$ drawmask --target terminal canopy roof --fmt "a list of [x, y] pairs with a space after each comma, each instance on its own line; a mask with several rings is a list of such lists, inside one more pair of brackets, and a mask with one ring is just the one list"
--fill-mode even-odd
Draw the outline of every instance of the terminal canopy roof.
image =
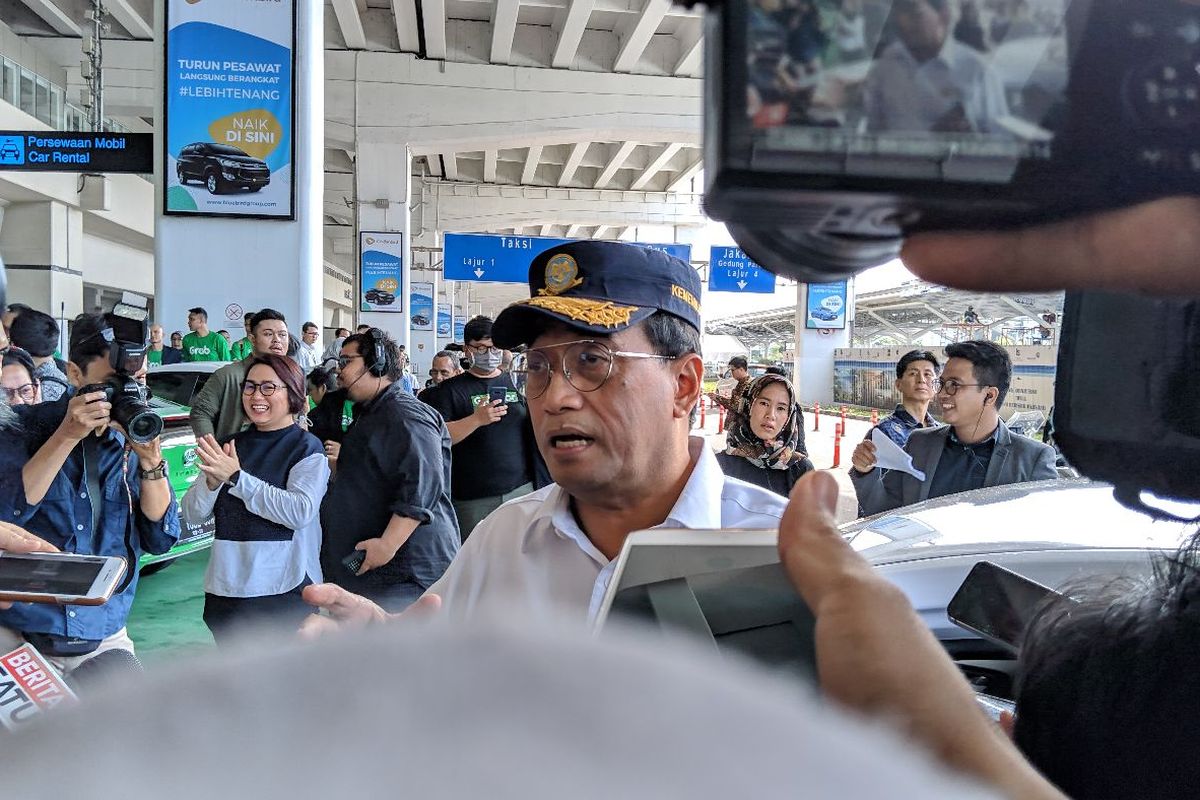
[[[892, 288], [856, 295], [852, 323], [852, 345], [857, 346], [916, 343], [934, 336], [943, 342], [982, 338], [1013, 345], [1055, 344], [1061, 323], [1064, 297], [1062, 293], [1038, 294], [1005, 293], [1001, 294], [961, 291], [913, 279]], [[705, 333], [734, 336], [749, 347], [795, 339], [795, 307], [788, 307], [709, 320], [705, 326]]]

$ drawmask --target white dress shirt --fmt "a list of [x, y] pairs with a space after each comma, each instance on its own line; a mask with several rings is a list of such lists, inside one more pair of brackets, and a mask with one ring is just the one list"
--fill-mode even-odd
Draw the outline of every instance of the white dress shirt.
[[[441, 616], [456, 621], [499, 610], [522, 619], [590, 618], [597, 612], [616, 563], [606, 558], [584, 534], [570, 509], [568, 492], [556, 484], [504, 504], [478, 524], [442, 578], [428, 590], [442, 598]], [[656, 528], [718, 529], [727, 528], [777, 529], [787, 501], [773, 492], [724, 475], [714, 455], [703, 439], [691, 436], [689, 444], [696, 462], [691, 475], [668, 517]]]
[[948, 36], [938, 55], [922, 64], [915, 60], [904, 43], [897, 41], [888, 46], [868, 74], [864, 97], [868, 131], [875, 133], [893, 131], [928, 132], [958, 104], [976, 133], [1005, 133], [996, 120], [1009, 114], [1003, 86], [998, 74], [977, 52]]
[[301, 339], [297, 353], [297, 362], [306, 374], [321, 364], [321, 352], [316, 345], [311, 345]]

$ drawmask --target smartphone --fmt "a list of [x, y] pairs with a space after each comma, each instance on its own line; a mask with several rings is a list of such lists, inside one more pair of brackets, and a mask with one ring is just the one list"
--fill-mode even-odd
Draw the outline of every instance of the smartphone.
[[500, 386], [490, 386], [488, 392], [489, 402], [493, 403], [497, 401], [504, 403], [506, 402], [507, 394], [508, 391], [506, 387]]
[[990, 562], [979, 562], [972, 569], [948, 605], [946, 613], [952, 622], [1014, 653], [1018, 652], [1026, 629], [1036, 610], [1048, 599], [1063, 596], [1051, 589]]
[[343, 565], [350, 573], [357, 575], [365, 559], [366, 551], [361, 549], [356, 549], [350, 554], [341, 560]]
[[42, 553], [20, 554], [0, 551], [0, 601], [85, 605], [101, 605], [109, 599], [127, 569], [126, 560], [120, 557], [84, 555], [65, 553]]

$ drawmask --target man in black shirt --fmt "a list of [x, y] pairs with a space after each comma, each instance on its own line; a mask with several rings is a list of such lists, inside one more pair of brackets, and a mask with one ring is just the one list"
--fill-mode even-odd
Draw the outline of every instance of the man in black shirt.
[[503, 503], [533, 491], [533, 452], [535, 447], [527, 409], [508, 374], [499, 369], [504, 353], [492, 344], [492, 319], [478, 315], [464, 325], [465, 351], [473, 363], [468, 371], [445, 380], [421, 397], [445, 417], [453, 446], [453, 476], [451, 493], [461, 535], [464, 541], [478, 523]]
[[[459, 533], [449, 495], [451, 442], [442, 417], [402, 388], [400, 355], [394, 340], [376, 328], [346, 338], [340, 351], [338, 384], [355, 403], [355, 421], [342, 439], [336, 475], [320, 506], [323, 534], [321, 561], [325, 579], [369, 598], [393, 613], [408, 606], [442, 575], [459, 548]], [[342, 560], [360, 550], [364, 558], [358, 572], [351, 572]]]

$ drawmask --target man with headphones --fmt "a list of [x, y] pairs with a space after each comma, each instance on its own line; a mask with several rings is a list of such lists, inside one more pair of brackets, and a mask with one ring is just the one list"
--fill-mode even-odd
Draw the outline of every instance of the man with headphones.
[[990, 341], [975, 340], [952, 344], [944, 348], [948, 360], [935, 386], [945, 426], [913, 430], [904, 449], [912, 456], [914, 469], [924, 473], [923, 480], [901, 470], [889, 470], [885, 476], [877, 466], [876, 447], [869, 439], [859, 444], [853, 453], [851, 476], [864, 516], [933, 498], [978, 488], [1058, 477], [1053, 448], [1009, 431], [998, 415], [1011, 382], [1012, 366], [1008, 352]]
[[355, 404], [355, 420], [341, 442], [336, 475], [321, 505], [323, 536], [321, 562], [325, 579], [373, 600], [388, 611], [397, 612], [413, 602], [441, 577], [457, 552], [461, 540], [450, 496], [451, 438], [440, 414], [404, 389], [399, 349], [394, 341], [378, 328], [346, 337], [340, 350], [338, 384]]

